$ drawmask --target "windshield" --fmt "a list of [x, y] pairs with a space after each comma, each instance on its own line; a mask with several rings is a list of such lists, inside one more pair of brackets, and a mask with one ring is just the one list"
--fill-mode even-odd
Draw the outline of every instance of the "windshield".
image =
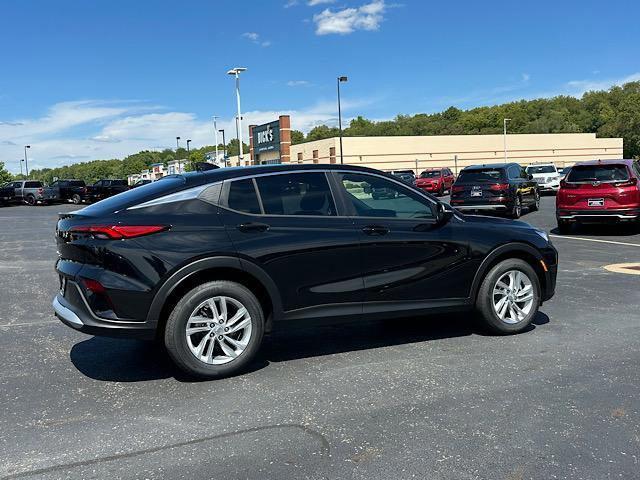
[[420, 178], [438, 178], [441, 176], [441, 172], [439, 171], [425, 171], [421, 173]]
[[459, 182], [480, 183], [491, 183], [503, 180], [504, 178], [504, 171], [497, 169], [475, 169], [473, 170], [463, 170], [460, 174], [458, 180]]
[[604, 182], [608, 182], [625, 181], [629, 179], [629, 174], [625, 165], [607, 164], [609, 165], [590, 165], [574, 166], [568, 175], [567, 180], [569, 182], [591, 182], [595, 181]]
[[551, 165], [542, 165], [540, 166], [530, 166], [526, 168], [527, 173], [532, 175], [535, 174], [552, 173], [556, 173], [557, 171], [555, 167]]

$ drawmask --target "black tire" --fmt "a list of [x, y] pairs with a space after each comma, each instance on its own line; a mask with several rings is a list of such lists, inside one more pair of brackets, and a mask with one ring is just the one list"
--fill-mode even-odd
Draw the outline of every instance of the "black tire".
[[30, 194], [25, 198], [25, 201], [28, 205], [33, 206], [37, 205], [37, 201], [34, 195]]
[[[485, 276], [480, 287], [476, 301], [476, 308], [481, 315], [484, 327], [493, 333], [500, 334], [511, 334], [518, 333], [526, 329], [531, 323], [538, 311], [541, 297], [541, 291], [538, 276], [532, 267], [526, 262], [519, 259], [513, 258], [502, 261], [493, 267]], [[493, 292], [496, 284], [502, 275], [510, 271], [513, 270], [524, 273], [530, 279], [533, 293], [533, 303], [527, 315], [521, 320], [516, 323], [508, 323], [500, 318], [495, 310], [493, 302], [494, 300]]]
[[534, 195], [534, 202], [530, 207], [530, 211], [538, 211], [540, 207], [540, 195], [539, 191], [536, 191]]
[[[166, 323], [164, 335], [164, 344], [171, 358], [179, 368], [188, 374], [197, 377], [210, 379], [221, 378], [234, 375], [244, 370], [253, 359], [260, 348], [264, 333], [264, 315], [260, 304], [256, 297], [243, 285], [229, 281], [213, 281], [199, 286], [186, 293], [175, 306]], [[191, 313], [204, 301], [215, 296], [225, 296], [239, 301], [247, 310], [251, 319], [251, 336], [247, 345], [239, 356], [225, 364], [217, 365], [209, 364], [198, 359], [188, 346], [186, 335], [186, 326]]]
[[571, 224], [568, 222], [560, 220], [558, 220], [557, 223], [557, 228], [559, 233], [562, 234], [566, 234], [570, 233], [571, 229]]
[[513, 206], [509, 215], [511, 219], [519, 219], [522, 213], [522, 200], [520, 196], [518, 195], [515, 200]]
[[71, 199], [73, 204], [80, 204], [82, 200], [80, 195], [78, 194], [73, 194], [72, 198]]
[[437, 196], [440, 197], [444, 196], [445, 189], [443, 184], [442, 183]]

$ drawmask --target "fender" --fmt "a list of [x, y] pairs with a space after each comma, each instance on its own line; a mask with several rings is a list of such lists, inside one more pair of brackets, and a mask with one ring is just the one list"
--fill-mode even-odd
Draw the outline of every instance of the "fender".
[[218, 256], [199, 259], [188, 264], [182, 267], [175, 272], [164, 282], [155, 295], [147, 316], [147, 324], [156, 325], [167, 297], [184, 281], [196, 273], [213, 268], [231, 268], [247, 274], [251, 275], [263, 285], [269, 294], [271, 302], [273, 306], [273, 314], [275, 318], [281, 318], [282, 314], [282, 304], [278, 290], [274, 282], [264, 270], [254, 263], [231, 256]]
[[[475, 274], [472, 284], [469, 298], [472, 303], [474, 302], [481, 283], [491, 264], [497, 257], [509, 252], [522, 252], [530, 254], [538, 260], [542, 260], [544, 258], [537, 249], [528, 244], [519, 242], [512, 242], [498, 247], [493, 250], [484, 258]], [[542, 279], [538, 280], [542, 285]]]

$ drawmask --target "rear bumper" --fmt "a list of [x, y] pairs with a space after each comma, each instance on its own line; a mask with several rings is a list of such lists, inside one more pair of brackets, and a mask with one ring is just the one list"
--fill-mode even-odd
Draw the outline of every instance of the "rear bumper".
[[430, 192], [429, 193], [433, 192], [437, 192], [440, 190], [440, 186], [438, 185], [416, 185], [417, 188], [426, 192]]
[[[144, 339], [149, 340], [154, 339], [156, 334], [156, 325], [151, 325], [146, 322], [133, 322], [109, 320], [98, 317], [91, 311], [86, 303], [82, 302], [72, 303], [60, 293], [53, 300], [52, 304], [55, 316], [66, 325], [74, 329], [90, 335], [114, 337], [120, 337]], [[73, 282], [69, 282], [67, 288], [78, 288]]]
[[632, 208], [632, 209], [588, 210], [557, 209], [556, 214], [558, 220], [573, 222], [593, 223], [608, 222], [623, 222], [634, 221], [640, 218], [640, 208]]

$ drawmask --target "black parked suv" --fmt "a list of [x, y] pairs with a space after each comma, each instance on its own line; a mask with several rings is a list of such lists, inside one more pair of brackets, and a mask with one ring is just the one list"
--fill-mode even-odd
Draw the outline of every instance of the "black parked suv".
[[523, 207], [528, 207], [530, 211], [539, 210], [540, 194], [538, 183], [517, 163], [476, 165], [463, 168], [451, 189], [451, 205], [461, 211], [482, 212], [494, 212], [501, 213], [516, 219], [521, 216]]
[[129, 190], [127, 180], [115, 179], [102, 179], [97, 181], [92, 185], [87, 186], [84, 195], [82, 199], [88, 202], [96, 202], [123, 192]]
[[[525, 223], [496, 218], [461, 215], [445, 204], [390, 175], [372, 169], [343, 165], [273, 165], [242, 168], [228, 168], [171, 176], [69, 213], [61, 213], [56, 229], [60, 291], [52, 303], [57, 316], [69, 326], [89, 334], [161, 339], [174, 362], [190, 374], [211, 378], [233, 374], [246, 367], [260, 347], [264, 333], [277, 324], [314, 318], [391, 317], [476, 309], [487, 328], [502, 334], [520, 332], [529, 325], [542, 302], [554, 296], [558, 255], [545, 233]], [[397, 192], [392, 198], [374, 198], [372, 192], [382, 188]]]

